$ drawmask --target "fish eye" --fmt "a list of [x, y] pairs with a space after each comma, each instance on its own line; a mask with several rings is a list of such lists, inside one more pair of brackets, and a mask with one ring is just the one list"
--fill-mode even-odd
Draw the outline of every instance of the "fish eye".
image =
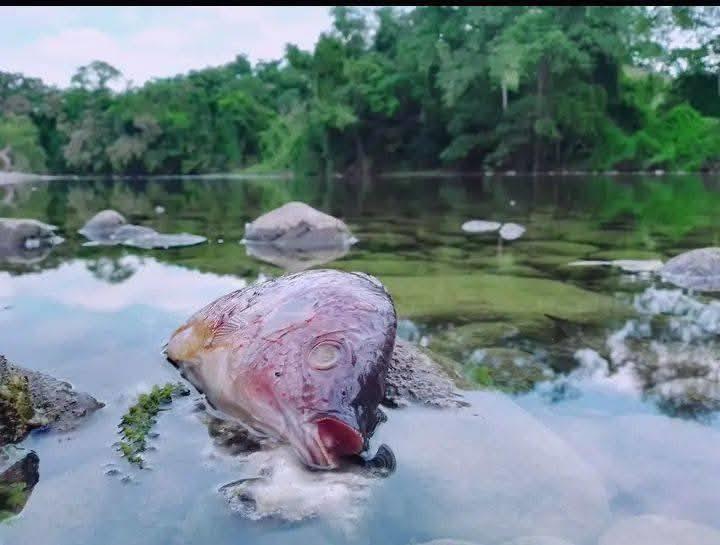
[[314, 369], [321, 370], [326, 370], [332, 368], [337, 364], [340, 357], [341, 348], [337, 344], [330, 342], [324, 342], [316, 345], [310, 352], [308, 356], [308, 362]]

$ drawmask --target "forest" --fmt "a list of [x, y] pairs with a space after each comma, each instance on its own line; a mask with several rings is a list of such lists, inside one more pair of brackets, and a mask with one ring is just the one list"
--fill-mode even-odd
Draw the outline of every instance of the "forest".
[[711, 171], [720, 168], [720, 11], [715, 7], [563, 7], [425, 6], [409, 9], [332, 7], [333, 28], [322, 34], [311, 52], [288, 43], [282, 59], [251, 64], [241, 51], [231, 63], [115, 90], [124, 75], [101, 59], [78, 68], [69, 87], [61, 89], [20, 73], [0, 72], [0, 149], [10, 153], [15, 171], [102, 175], [198, 174], [242, 171], [358, 175], [387, 170], [426, 169], [544, 172], [566, 169], [617, 170]]

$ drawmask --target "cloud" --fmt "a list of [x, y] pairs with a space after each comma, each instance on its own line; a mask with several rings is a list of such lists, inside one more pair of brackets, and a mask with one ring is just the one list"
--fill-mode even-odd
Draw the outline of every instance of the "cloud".
[[312, 48], [320, 34], [331, 27], [329, 8], [323, 6], [302, 7], [201, 6], [164, 8], [156, 7], [71, 8], [67, 7], [0, 8], [4, 28], [12, 29], [0, 37], [4, 70], [24, 73], [63, 87], [68, 85], [77, 67], [97, 59], [109, 62], [137, 85], [155, 77], [168, 77], [191, 70], [226, 63], [239, 54], [247, 55], [252, 61], [277, 59], [282, 56], [286, 43], [294, 43], [305, 49]]
[[97, 278], [87, 269], [88, 262], [76, 260], [63, 264], [57, 269], [8, 279], [4, 273], [0, 273], [0, 288], [6, 283], [11, 287], [5, 291], [4, 297], [20, 297], [29, 295], [50, 299], [68, 306], [76, 306], [93, 312], [115, 312], [138, 305], [148, 306], [162, 311], [187, 315], [198, 310], [216, 298], [246, 285], [245, 280], [232, 276], [192, 271], [178, 266], [163, 264], [152, 258], [140, 258], [126, 255], [119, 264], [136, 272], [120, 283], [113, 284]]

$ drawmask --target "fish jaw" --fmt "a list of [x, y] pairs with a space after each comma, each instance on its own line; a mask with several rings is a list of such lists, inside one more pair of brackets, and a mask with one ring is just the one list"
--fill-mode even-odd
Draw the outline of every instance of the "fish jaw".
[[364, 449], [365, 439], [357, 427], [346, 422], [342, 419], [329, 415], [321, 415], [299, 426], [290, 426], [289, 432], [287, 436], [289, 441], [302, 461], [310, 468], [321, 470], [329, 470], [338, 468], [342, 457], [360, 453]]

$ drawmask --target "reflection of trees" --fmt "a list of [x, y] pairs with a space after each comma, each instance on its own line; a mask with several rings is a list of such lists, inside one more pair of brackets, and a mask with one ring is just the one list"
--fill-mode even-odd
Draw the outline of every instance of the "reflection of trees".
[[92, 274], [96, 278], [112, 284], [116, 284], [121, 283], [131, 277], [137, 271], [137, 267], [122, 257], [107, 257], [103, 256], [93, 260], [89, 260], [85, 263], [87, 268]]
[[0, 454], [0, 521], [18, 514], [22, 511], [39, 479], [39, 458], [35, 452], [8, 446]]
[[656, 180], [644, 179], [634, 184], [621, 184], [609, 179], [595, 179], [587, 184], [585, 201], [600, 222], [629, 222], [642, 237], [650, 238], [657, 234], [675, 242], [695, 229], [714, 226], [717, 215], [720, 210], [720, 193], [708, 190], [697, 176], [676, 176]]

